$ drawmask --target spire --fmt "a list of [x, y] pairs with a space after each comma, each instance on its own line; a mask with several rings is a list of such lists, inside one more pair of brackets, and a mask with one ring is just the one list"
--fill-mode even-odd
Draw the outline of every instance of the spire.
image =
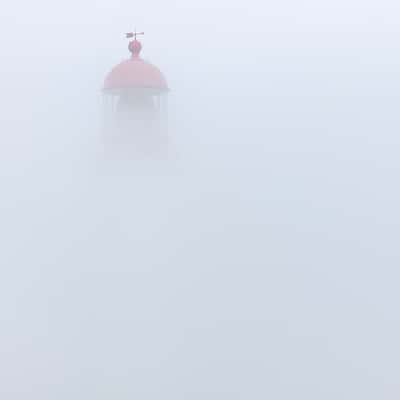
[[144, 35], [144, 32], [137, 32], [136, 27], [134, 32], [132, 32], [126, 33], [126, 38], [134, 38], [134, 40], [130, 42], [128, 47], [130, 52], [132, 53], [132, 57], [135, 58], [139, 58], [139, 57], [142, 47], [141, 43], [137, 40], [137, 36]]

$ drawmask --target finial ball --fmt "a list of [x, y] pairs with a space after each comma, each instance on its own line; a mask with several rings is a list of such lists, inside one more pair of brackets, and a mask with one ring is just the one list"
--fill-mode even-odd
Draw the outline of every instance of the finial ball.
[[140, 42], [136, 40], [130, 42], [128, 47], [130, 52], [131, 52], [133, 56], [139, 56], [140, 52], [141, 52], [142, 46]]

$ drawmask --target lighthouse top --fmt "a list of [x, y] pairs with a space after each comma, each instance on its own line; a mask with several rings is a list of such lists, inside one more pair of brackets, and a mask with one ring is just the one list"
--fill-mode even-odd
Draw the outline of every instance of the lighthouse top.
[[161, 71], [155, 66], [143, 60], [140, 56], [142, 48], [142, 44], [137, 40], [137, 36], [145, 34], [142, 32], [137, 32], [126, 33], [126, 38], [134, 38], [129, 43], [128, 48], [131, 53], [131, 58], [122, 62], [113, 68], [107, 76], [104, 82], [103, 91], [109, 94], [119, 94], [126, 91], [145, 90], [151, 93], [158, 94], [168, 91], [167, 81]]

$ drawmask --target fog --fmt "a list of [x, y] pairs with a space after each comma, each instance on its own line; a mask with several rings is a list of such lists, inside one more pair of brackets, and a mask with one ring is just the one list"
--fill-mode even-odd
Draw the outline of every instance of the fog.
[[[40, 0], [35, 2], [17, 1], [2, 5], [0, 20], [1, 69], [0, 161], [1, 165], [0, 398], [9, 400], [38, 399], [327, 399], [398, 399], [400, 395], [399, 373], [399, 207], [399, 66], [400, 4], [394, 0], [280, 1], [142, 1], [113, 0], [54, 2]], [[129, 56], [124, 33], [136, 28], [145, 31], [143, 57], [158, 66], [168, 78], [170, 151], [166, 157], [141, 157], [109, 151], [102, 139], [102, 83], [110, 68]]]

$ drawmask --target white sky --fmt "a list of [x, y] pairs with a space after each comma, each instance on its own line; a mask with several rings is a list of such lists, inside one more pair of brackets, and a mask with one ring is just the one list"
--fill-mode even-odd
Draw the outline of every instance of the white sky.
[[[0, 19], [1, 66], [0, 168], [3, 187], [0, 203], [1, 274], [0, 279], [0, 397], [9, 400], [38, 399], [205, 399], [396, 399], [400, 398], [398, 288], [399, 188], [399, 41], [400, 3], [393, 1], [210, 1], [79, 1], [15, 1], [2, 5]], [[148, 162], [108, 162], [99, 156], [100, 90], [106, 72], [128, 55], [124, 33], [136, 27], [145, 31], [143, 55], [164, 70], [170, 85], [170, 122], [177, 160]]]

